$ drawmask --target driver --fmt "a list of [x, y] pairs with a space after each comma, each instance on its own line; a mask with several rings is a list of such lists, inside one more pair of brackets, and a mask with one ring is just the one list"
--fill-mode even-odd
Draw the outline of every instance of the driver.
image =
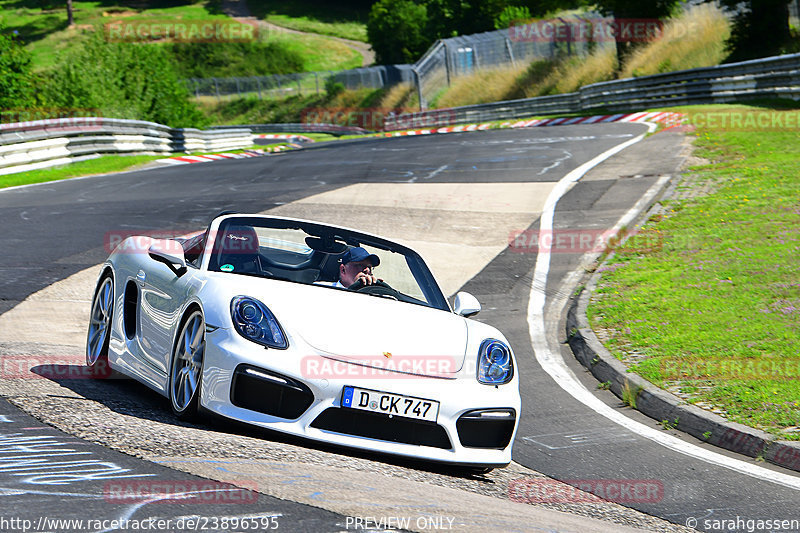
[[332, 286], [347, 288], [361, 279], [365, 285], [372, 285], [381, 280], [373, 275], [373, 268], [380, 264], [380, 260], [378, 256], [370, 253], [362, 247], [354, 247], [345, 252], [341, 259], [341, 263], [339, 266], [339, 280]]

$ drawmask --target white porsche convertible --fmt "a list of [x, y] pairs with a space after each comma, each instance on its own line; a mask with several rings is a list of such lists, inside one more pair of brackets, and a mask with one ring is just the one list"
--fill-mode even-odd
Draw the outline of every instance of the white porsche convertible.
[[[254, 425], [333, 444], [415, 458], [480, 468], [508, 465], [521, 410], [515, 357], [507, 340], [496, 328], [467, 318], [481, 310], [476, 298], [464, 292], [456, 294], [452, 309], [422, 258], [406, 246], [366, 233], [309, 221], [259, 215], [221, 214], [204, 231], [173, 239], [130, 237], [117, 246], [103, 266], [93, 298], [87, 341], [86, 365], [96, 370], [109, 366], [167, 396], [177, 417], [191, 417], [205, 411]], [[353, 252], [370, 255], [378, 281], [342, 286], [344, 265]]]

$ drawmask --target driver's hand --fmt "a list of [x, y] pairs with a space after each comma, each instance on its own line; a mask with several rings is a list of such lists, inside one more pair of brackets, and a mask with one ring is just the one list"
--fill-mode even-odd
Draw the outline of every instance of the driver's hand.
[[355, 276], [355, 281], [358, 282], [359, 280], [363, 281], [364, 285], [370, 285], [374, 284], [380, 280], [376, 276], [362, 272], [360, 272]]

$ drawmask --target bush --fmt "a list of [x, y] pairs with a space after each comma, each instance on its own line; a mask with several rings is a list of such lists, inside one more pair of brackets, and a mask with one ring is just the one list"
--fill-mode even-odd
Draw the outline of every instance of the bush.
[[271, 42], [250, 41], [246, 42], [173, 43], [169, 49], [175, 60], [179, 76], [186, 78], [233, 77], [240, 76], [258, 76], [299, 72], [304, 70], [304, 59], [298, 52], [290, 50], [281, 42]]
[[501, 30], [509, 28], [513, 24], [519, 22], [531, 20], [531, 14], [529, 8], [526, 6], [506, 6], [500, 14], [500, 15], [495, 18], [494, 23], [495, 29]]
[[32, 102], [31, 76], [31, 56], [14, 37], [2, 33], [6, 28], [0, 23], [0, 110], [24, 108]]
[[345, 85], [342, 83], [336, 80], [335, 76], [331, 76], [326, 79], [324, 86], [326, 95], [330, 99], [334, 98], [340, 94], [345, 91]]
[[177, 75], [175, 66], [166, 50], [159, 46], [124, 43], [110, 43], [103, 40], [101, 35], [96, 34], [82, 48], [71, 53], [48, 73], [43, 91], [44, 99], [47, 105], [68, 109], [97, 109], [103, 116], [151, 121], [175, 127], [203, 127], [205, 119], [189, 98], [189, 92]]

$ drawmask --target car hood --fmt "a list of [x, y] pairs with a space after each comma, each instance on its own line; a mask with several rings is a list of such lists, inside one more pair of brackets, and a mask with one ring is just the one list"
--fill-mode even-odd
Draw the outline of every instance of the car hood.
[[264, 290], [253, 290], [255, 283], [251, 284], [248, 293], [267, 305], [290, 337], [299, 337], [315, 351], [314, 355], [375, 368], [386, 368], [407, 373], [449, 378], [461, 370], [465, 359], [468, 336], [468, 327], [466, 319], [450, 312], [365, 294], [311, 285], [305, 285], [269, 280], [260, 280]]

